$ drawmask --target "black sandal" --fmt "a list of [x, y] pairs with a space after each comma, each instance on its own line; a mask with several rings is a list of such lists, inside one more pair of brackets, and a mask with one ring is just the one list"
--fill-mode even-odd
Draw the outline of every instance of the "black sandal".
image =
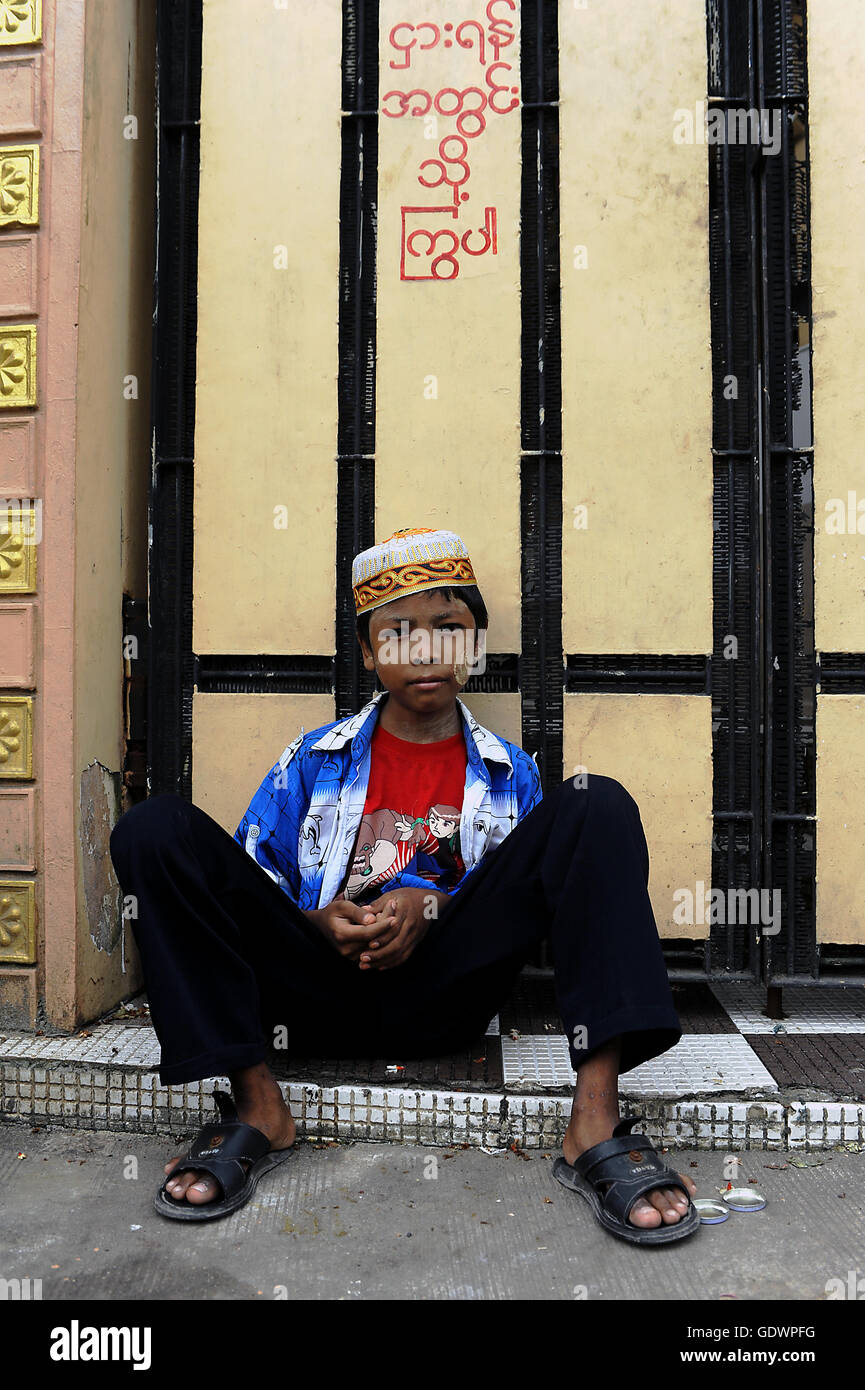
[[[693, 1233], [700, 1224], [699, 1214], [680, 1176], [661, 1161], [648, 1137], [644, 1135], [630, 1135], [631, 1127], [644, 1116], [631, 1115], [617, 1124], [612, 1137], [585, 1150], [572, 1166], [562, 1155], [554, 1163], [553, 1174], [558, 1181], [587, 1200], [601, 1225], [616, 1236], [636, 1244], [662, 1244], [682, 1239]], [[627, 1219], [637, 1198], [658, 1187], [677, 1187], [684, 1191], [689, 1203], [688, 1212], [677, 1222], [650, 1228], [637, 1227]], [[604, 1183], [610, 1183], [604, 1192]]]
[[[153, 1207], [163, 1216], [183, 1221], [204, 1221], [227, 1215], [249, 1201], [261, 1177], [297, 1152], [295, 1146], [280, 1150], [271, 1150], [269, 1139], [258, 1129], [239, 1120], [233, 1099], [226, 1093], [216, 1089], [213, 1093], [220, 1116], [220, 1123], [204, 1126], [182, 1159], [165, 1179], [154, 1197]], [[166, 1184], [185, 1171], [202, 1171], [211, 1174], [222, 1186], [222, 1197], [206, 1203], [192, 1204], [186, 1198], [176, 1199], [166, 1191]], [[241, 1160], [247, 1160], [251, 1167], [244, 1169]]]

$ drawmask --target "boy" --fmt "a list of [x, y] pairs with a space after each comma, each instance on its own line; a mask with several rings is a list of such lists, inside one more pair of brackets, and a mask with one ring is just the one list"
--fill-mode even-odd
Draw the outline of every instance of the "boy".
[[583, 787], [568, 779], [543, 798], [537, 767], [524, 750], [480, 726], [458, 696], [487, 631], [488, 617], [465, 545], [453, 531], [408, 527], [355, 558], [352, 578], [363, 663], [384, 686], [359, 713], [297, 737], [266, 776], [232, 838], [199, 808], [174, 795], [156, 795], [123, 815], [111, 835], [111, 854], [123, 891], [139, 899], [135, 929], [161, 1054], [160, 1077], [164, 1085], [228, 1074], [235, 1100], [216, 1091], [221, 1123], [205, 1127], [182, 1160], [173, 1160], [154, 1203], [163, 1215], [191, 1221], [221, 1216], [247, 1201], [261, 1175], [291, 1154], [296, 1124], [266, 1063], [268, 1031], [280, 1026], [289, 1048], [310, 1055], [440, 1055], [476, 1040], [508, 995], [524, 964], [544, 935], [551, 939], [557, 997], [578, 1085], [555, 1176], [589, 1202], [602, 1225], [623, 1239], [643, 1244], [680, 1238], [696, 1229], [695, 1184], [663, 1165], [646, 1137], [628, 1133], [635, 1117], [618, 1124], [618, 1074], [672, 1047], [681, 1037], [648, 894], [648, 853], [636, 802], [616, 780], [591, 773]]

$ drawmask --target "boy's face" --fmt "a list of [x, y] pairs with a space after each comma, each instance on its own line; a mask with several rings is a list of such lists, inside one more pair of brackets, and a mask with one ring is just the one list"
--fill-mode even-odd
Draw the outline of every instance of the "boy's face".
[[366, 670], [377, 672], [380, 681], [397, 703], [418, 712], [428, 712], [445, 708], [453, 702], [460, 688], [453, 673], [455, 665], [470, 662], [476, 638], [474, 620], [466, 603], [459, 598], [445, 599], [440, 593], [425, 591], [397, 599], [373, 611], [370, 619], [370, 646], [359, 639]]

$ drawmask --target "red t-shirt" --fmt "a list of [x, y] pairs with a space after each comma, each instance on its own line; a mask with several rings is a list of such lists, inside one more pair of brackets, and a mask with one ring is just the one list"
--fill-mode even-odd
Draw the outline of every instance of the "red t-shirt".
[[371, 741], [371, 766], [364, 811], [354, 848], [350, 870], [341, 891], [349, 899], [362, 903], [371, 901], [387, 891], [393, 877], [405, 871], [427, 880], [433, 889], [449, 892], [465, 873], [460, 844], [460, 818], [464, 794], [467, 756], [463, 731], [435, 743], [417, 743], [398, 738], [377, 723]]

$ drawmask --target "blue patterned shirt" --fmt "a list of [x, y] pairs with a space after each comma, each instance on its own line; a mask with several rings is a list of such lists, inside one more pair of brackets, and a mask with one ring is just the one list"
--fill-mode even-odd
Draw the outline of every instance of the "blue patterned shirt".
[[[343, 884], [364, 810], [371, 765], [370, 742], [387, 691], [380, 691], [356, 714], [298, 735], [263, 779], [233, 837], [302, 909], [322, 908], [332, 901]], [[520, 746], [500, 738], [479, 724], [462, 700], [457, 699], [466, 741], [467, 767], [460, 826], [460, 845], [466, 871], [450, 893], [459, 893], [485, 854], [501, 842], [542, 798], [540, 777], [534, 760]], [[408, 885], [429, 891], [429, 881], [406, 870], [390, 879], [387, 892]]]

